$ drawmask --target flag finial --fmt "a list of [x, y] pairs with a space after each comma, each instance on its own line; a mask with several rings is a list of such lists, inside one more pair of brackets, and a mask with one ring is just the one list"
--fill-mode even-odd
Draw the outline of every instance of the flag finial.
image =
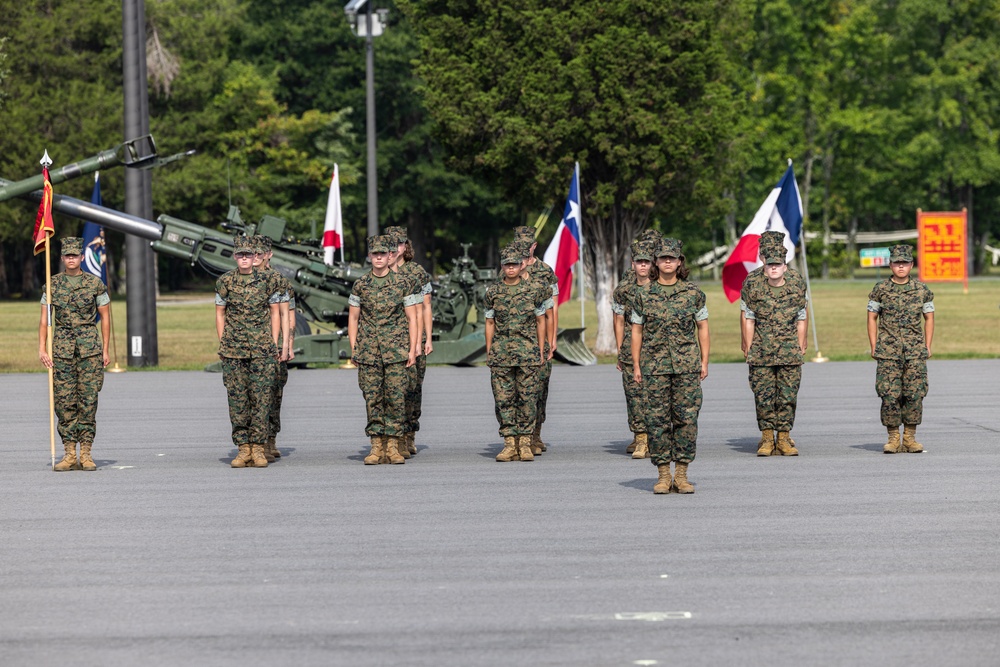
[[46, 149], [39, 163], [44, 167], [52, 166], [53, 162], [48, 153]]
[[788, 166], [791, 167], [793, 162], [791, 158], [788, 158]]

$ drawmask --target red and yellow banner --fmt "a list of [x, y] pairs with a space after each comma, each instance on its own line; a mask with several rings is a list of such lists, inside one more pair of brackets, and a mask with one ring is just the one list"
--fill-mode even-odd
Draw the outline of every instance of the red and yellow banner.
[[53, 190], [49, 177], [49, 173], [47, 167], [43, 165], [43, 179], [44, 183], [42, 200], [37, 213], [33, 236], [34, 242], [34, 255], [38, 255], [40, 252], [44, 251], [46, 239], [54, 234], [54, 229], [52, 213]]
[[967, 286], [968, 272], [967, 211], [953, 212], [924, 212], [917, 210], [919, 280], [926, 282], [964, 282]]

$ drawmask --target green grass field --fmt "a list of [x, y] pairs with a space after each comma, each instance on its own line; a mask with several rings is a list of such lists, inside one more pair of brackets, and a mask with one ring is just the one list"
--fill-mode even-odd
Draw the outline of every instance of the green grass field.
[[[936, 326], [933, 350], [935, 358], [1000, 358], [1000, 279], [981, 279], [971, 281], [968, 295], [963, 293], [962, 284], [932, 284], [936, 307]], [[214, 307], [210, 294], [164, 295], [157, 310], [160, 370], [196, 370], [216, 360], [217, 343], [214, 328]], [[869, 358], [866, 325], [867, 296], [874, 281], [817, 281], [812, 284], [819, 348], [830, 360], [860, 360]], [[40, 307], [37, 302], [0, 301], [0, 372], [41, 372], [42, 368], [37, 359], [37, 336]], [[718, 283], [705, 284], [710, 315], [712, 362], [743, 362], [739, 347], [739, 307], [727, 302]], [[113, 313], [119, 365], [126, 368], [128, 348], [126, 344], [126, 307], [123, 299], [115, 298]], [[560, 326], [579, 327], [580, 315], [579, 301], [571, 301], [560, 307]], [[596, 334], [597, 320], [593, 302], [585, 302], [586, 341], [593, 345]], [[816, 355], [810, 328], [808, 360]], [[614, 356], [601, 357], [603, 363], [613, 363]]]

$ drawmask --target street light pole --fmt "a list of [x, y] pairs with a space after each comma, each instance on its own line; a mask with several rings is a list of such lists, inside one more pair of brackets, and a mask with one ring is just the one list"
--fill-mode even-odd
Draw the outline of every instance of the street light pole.
[[367, 143], [367, 236], [373, 236], [379, 233], [378, 215], [377, 186], [376, 141], [374, 79], [374, 65], [373, 2], [368, 2], [367, 10], [365, 18], [367, 24], [366, 37], [366, 121]]
[[[367, 233], [369, 237], [379, 233], [378, 208], [378, 193], [376, 147], [375, 95], [374, 82], [374, 37], [381, 35], [386, 26], [388, 9], [374, 9], [374, 0], [350, 0], [344, 10], [355, 34], [366, 39], [366, 121], [367, 151]], [[358, 14], [360, 10], [366, 11], [359, 21]]]

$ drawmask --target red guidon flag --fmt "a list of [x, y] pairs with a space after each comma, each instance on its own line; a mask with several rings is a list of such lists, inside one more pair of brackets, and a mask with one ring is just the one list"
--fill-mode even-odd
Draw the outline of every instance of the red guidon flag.
[[37, 255], [44, 250], [46, 239], [54, 235], [54, 229], [52, 215], [52, 206], [53, 192], [51, 183], [49, 179], [49, 172], [47, 167], [43, 165], [43, 194], [36, 218], [33, 236], [34, 242], [34, 255]]

